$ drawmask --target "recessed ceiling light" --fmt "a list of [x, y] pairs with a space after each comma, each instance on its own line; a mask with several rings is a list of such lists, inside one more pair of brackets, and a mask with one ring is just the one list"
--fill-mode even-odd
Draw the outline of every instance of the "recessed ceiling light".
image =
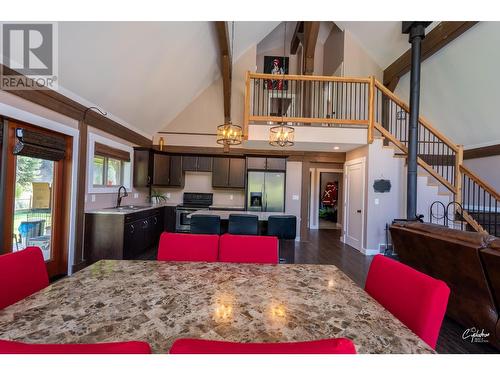
[[337, 146], [334, 146], [333, 149], [335, 150], [337, 150], [341, 147]]

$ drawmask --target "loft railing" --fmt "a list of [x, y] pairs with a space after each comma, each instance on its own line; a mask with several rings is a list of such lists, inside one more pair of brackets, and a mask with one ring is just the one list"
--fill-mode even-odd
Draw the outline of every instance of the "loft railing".
[[[308, 125], [335, 126], [361, 126], [367, 128], [367, 143], [373, 142], [374, 132], [378, 131], [387, 141], [392, 143], [406, 156], [408, 151], [409, 106], [377, 80], [372, 77], [364, 78], [294, 75], [276, 75], [247, 72], [245, 94], [244, 121], [244, 135], [248, 136], [248, 127], [250, 123], [279, 123], [283, 122], [298, 126]], [[447, 137], [436, 129], [424, 118], [420, 116], [418, 127], [418, 164], [440, 183], [450, 191], [453, 196], [452, 201], [460, 202], [463, 209], [463, 217], [475, 231], [487, 231], [491, 233], [500, 234], [498, 230], [500, 220], [499, 205], [499, 194], [477, 176], [463, 167], [463, 146], [455, 144]], [[474, 189], [479, 189], [484, 196], [483, 200], [474, 198], [476, 193]], [[465, 186], [467, 196], [463, 195], [463, 186]]]
[[249, 123], [289, 122], [296, 125], [309, 124], [321, 124], [325, 126], [369, 126], [370, 116], [370, 91], [373, 87], [371, 78], [359, 78], [289, 75], [278, 75], [254, 73], [248, 72], [246, 82], [246, 94], [244, 126], [246, 130]]

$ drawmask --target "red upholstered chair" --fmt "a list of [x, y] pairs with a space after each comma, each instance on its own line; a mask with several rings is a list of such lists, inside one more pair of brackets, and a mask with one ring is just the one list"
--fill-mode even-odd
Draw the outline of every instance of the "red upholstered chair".
[[171, 354], [356, 354], [356, 350], [354, 345], [350, 340], [343, 338], [338, 338], [334, 339], [327, 339], [305, 342], [266, 343], [242, 343], [218, 341], [195, 339], [179, 339], [174, 342], [169, 352]]
[[160, 238], [157, 260], [162, 261], [184, 261], [207, 262], [213, 262], [217, 261], [219, 242], [219, 235], [199, 234], [190, 234], [163, 232]]
[[39, 247], [30, 247], [17, 252], [0, 255], [0, 310], [19, 301], [48, 286], [49, 282], [48, 276], [42, 252]]
[[278, 264], [278, 241], [277, 237], [269, 236], [239, 235], [225, 234], [220, 237], [219, 256], [219, 261], [224, 262], [247, 263]]
[[444, 282], [433, 278], [397, 261], [381, 255], [376, 255], [372, 261], [367, 277], [365, 288], [366, 292], [375, 299], [431, 347], [435, 348], [444, 316], [446, 311], [450, 290]]
[[3, 340], [0, 340], [0, 354], [151, 354], [151, 349], [148, 343], [139, 341], [119, 342], [88, 344], [31, 344], [19, 342]]

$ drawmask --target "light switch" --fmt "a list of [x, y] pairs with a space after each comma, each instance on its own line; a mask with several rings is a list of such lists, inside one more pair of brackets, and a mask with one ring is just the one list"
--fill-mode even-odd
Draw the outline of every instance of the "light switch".
[[139, 195], [138, 193], [134, 193], [134, 199], [138, 199]]
[[234, 198], [234, 197], [232, 193], [229, 197], [230, 200], [233, 200]]
[[299, 195], [295, 194], [293, 195], [292, 196], [292, 200], [298, 201], [299, 199]]
[[95, 194], [92, 194], [91, 197], [91, 201], [94, 202], [95, 202]]
[[377, 198], [374, 199], [374, 204], [377, 205], [379, 205], [379, 199]]

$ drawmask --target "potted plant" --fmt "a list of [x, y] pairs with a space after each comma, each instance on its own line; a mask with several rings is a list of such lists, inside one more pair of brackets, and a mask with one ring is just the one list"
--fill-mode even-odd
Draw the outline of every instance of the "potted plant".
[[167, 201], [167, 199], [163, 194], [158, 191], [153, 189], [151, 193], [150, 199], [152, 204], [158, 204], [163, 203]]

